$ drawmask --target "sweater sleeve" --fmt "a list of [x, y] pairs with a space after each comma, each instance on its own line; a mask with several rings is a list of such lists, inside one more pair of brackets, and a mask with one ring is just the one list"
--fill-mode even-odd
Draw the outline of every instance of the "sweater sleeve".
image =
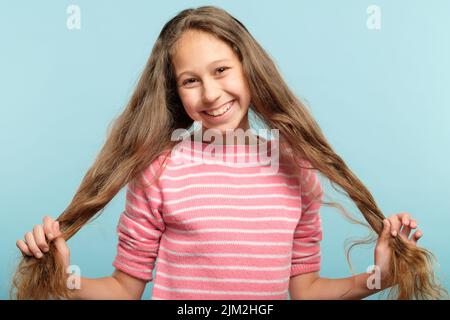
[[319, 213], [323, 192], [316, 170], [312, 169], [301, 169], [301, 192], [302, 212], [299, 222], [296, 227], [294, 234], [292, 254], [291, 273], [291, 277], [301, 274], [320, 270], [321, 255], [320, 246], [320, 242], [322, 239], [322, 234], [321, 219]]
[[154, 280], [152, 274], [159, 249], [160, 238], [165, 229], [165, 225], [161, 214], [162, 210], [161, 208], [162, 198], [158, 182], [152, 183], [149, 187], [138, 185], [137, 180], [142, 184], [157, 181], [153, 179], [155, 171], [157, 160], [155, 160], [150, 167], [134, 180], [127, 184], [125, 209], [120, 216], [117, 228], [118, 238], [117, 253], [112, 265], [116, 268], [136, 278], [148, 281]]

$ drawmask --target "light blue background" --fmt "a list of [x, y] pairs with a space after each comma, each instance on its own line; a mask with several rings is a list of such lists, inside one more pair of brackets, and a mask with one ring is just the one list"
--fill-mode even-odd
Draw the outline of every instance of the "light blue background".
[[[439, 273], [446, 288], [450, 287], [449, 227], [450, 221], [449, 183], [450, 131], [450, 36], [450, 1], [386, 1], [349, 0], [345, 1], [152, 1], [0, 1], [0, 198], [1, 208], [0, 241], [0, 298], [6, 299], [10, 276], [20, 256], [14, 243], [46, 215], [57, 216], [65, 209], [104, 141], [108, 125], [123, 110], [163, 24], [183, 8], [211, 4], [221, 6], [242, 21], [274, 59], [292, 89], [307, 102], [330, 142], [372, 193], [385, 216], [407, 210], [417, 219], [424, 234], [421, 244], [436, 254], [440, 264]], [[83, 277], [101, 277], [110, 275], [117, 242], [115, 227], [124, 205], [123, 189], [106, 208], [101, 217], [85, 227], [69, 243], [72, 254], [72, 264], [80, 265]], [[335, 209], [323, 208], [322, 213], [324, 228], [322, 276], [332, 278], [348, 277], [350, 273], [344, 256], [343, 244], [346, 238], [365, 235], [365, 229], [347, 223]], [[356, 273], [363, 272], [372, 264], [373, 247], [355, 249], [352, 256]], [[81, 7], [81, 30], [66, 29], [67, 8], [71, 3]], [[368, 30], [366, 8], [373, 3], [381, 7], [381, 30]], [[326, 190], [355, 214], [361, 216], [351, 204], [325, 184]], [[146, 290], [144, 298], [150, 298], [151, 283]]]

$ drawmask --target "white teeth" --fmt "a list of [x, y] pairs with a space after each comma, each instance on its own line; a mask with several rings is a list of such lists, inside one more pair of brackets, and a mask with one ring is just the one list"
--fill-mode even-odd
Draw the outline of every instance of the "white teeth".
[[209, 112], [205, 112], [209, 115], [214, 116], [219, 116], [223, 114], [229, 110], [230, 109], [233, 102], [232, 100], [231, 102], [224, 106], [216, 110]]

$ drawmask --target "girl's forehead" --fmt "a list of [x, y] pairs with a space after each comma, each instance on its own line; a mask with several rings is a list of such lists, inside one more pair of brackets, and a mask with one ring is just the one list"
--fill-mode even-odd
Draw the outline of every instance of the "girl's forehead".
[[199, 31], [193, 30], [195, 31], [185, 31], [175, 44], [172, 56], [172, 61], [176, 68], [183, 68], [198, 65], [208, 64], [214, 61], [222, 60], [226, 59], [233, 60], [235, 59], [234, 53], [230, 46], [227, 43], [213, 35], [206, 32]]
[[212, 51], [227, 52], [231, 50], [227, 43], [210, 33], [201, 31], [193, 30], [188, 30], [183, 33], [174, 45], [173, 50], [173, 56], [181, 55], [186, 54], [191, 57], [194, 55], [200, 54], [204, 51]]

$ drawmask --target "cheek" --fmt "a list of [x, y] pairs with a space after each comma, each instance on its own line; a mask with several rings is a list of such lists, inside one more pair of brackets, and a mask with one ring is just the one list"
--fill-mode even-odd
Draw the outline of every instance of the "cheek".
[[186, 113], [190, 114], [188, 115], [193, 115], [196, 111], [197, 108], [196, 108], [198, 100], [198, 99], [193, 91], [189, 93], [183, 93], [179, 94], [180, 99], [185, 109]]
[[246, 107], [249, 102], [250, 102], [250, 94], [249, 89], [245, 80], [241, 77], [237, 77], [232, 79], [227, 80], [226, 85], [228, 91], [234, 95], [238, 96], [240, 98], [241, 102], [245, 104]]

